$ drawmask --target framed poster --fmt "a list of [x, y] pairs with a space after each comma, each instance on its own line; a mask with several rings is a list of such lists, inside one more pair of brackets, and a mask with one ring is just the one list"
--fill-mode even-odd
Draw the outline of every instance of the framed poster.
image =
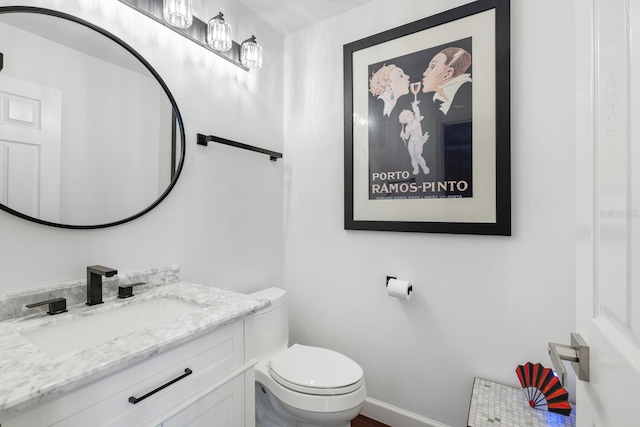
[[510, 43], [509, 0], [480, 0], [349, 44], [344, 46], [345, 116], [345, 229], [499, 235], [511, 235], [510, 154]]

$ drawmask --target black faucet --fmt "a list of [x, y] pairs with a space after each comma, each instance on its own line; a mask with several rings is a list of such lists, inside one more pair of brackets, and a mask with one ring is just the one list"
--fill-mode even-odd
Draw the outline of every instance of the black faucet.
[[111, 268], [100, 265], [87, 266], [87, 298], [86, 305], [94, 305], [103, 303], [102, 296], [102, 276], [111, 277], [118, 273], [116, 269]]

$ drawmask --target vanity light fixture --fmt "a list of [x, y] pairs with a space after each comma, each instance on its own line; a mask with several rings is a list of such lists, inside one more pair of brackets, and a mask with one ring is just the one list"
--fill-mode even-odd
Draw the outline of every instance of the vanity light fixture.
[[118, 0], [123, 3], [199, 45], [239, 67], [246, 71], [262, 67], [262, 47], [257, 44], [254, 36], [239, 44], [231, 39], [231, 26], [224, 20], [222, 11], [206, 23], [192, 15], [192, 0]]
[[232, 48], [231, 25], [224, 20], [222, 10], [217, 15], [208, 21], [207, 30], [207, 42], [211, 48], [217, 51], [227, 51]]
[[173, 26], [182, 29], [190, 27], [193, 21], [192, 8], [192, 0], [163, 0], [163, 14], [166, 21]]
[[243, 65], [249, 69], [260, 69], [262, 66], [262, 53], [263, 49], [256, 41], [255, 35], [253, 35], [248, 39], [241, 43], [240, 52], [240, 60]]

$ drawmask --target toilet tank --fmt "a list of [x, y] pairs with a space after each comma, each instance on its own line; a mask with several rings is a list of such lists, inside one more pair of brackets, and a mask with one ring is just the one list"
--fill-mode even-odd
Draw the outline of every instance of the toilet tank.
[[271, 287], [248, 295], [257, 299], [267, 299], [271, 301], [271, 305], [255, 313], [255, 343], [256, 357], [260, 360], [268, 360], [272, 356], [281, 352], [288, 348], [288, 312], [286, 296], [286, 290], [275, 287]]

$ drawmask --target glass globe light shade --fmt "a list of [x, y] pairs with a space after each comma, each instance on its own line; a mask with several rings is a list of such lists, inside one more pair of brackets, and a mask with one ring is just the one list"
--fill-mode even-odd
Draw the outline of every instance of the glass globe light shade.
[[225, 21], [221, 12], [210, 20], [207, 25], [207, 42], [212, 49], [219, 51], [227, 51], [232, 47], [231, 26]]
[[177, 28], [187, 28], [191, 26], [193, 20], [192, 9], [192, 0], [163, 0], [163, 14], [166, 21], [173, 26]]
[[241, 46], [240, 53], [240, 61], [246, 68], [251, 69], [260, 69], [262, 65], [263, 50], [261, 46], [257, 44], [255, 36], [252, 36], [251, 38], [244, 41]]

